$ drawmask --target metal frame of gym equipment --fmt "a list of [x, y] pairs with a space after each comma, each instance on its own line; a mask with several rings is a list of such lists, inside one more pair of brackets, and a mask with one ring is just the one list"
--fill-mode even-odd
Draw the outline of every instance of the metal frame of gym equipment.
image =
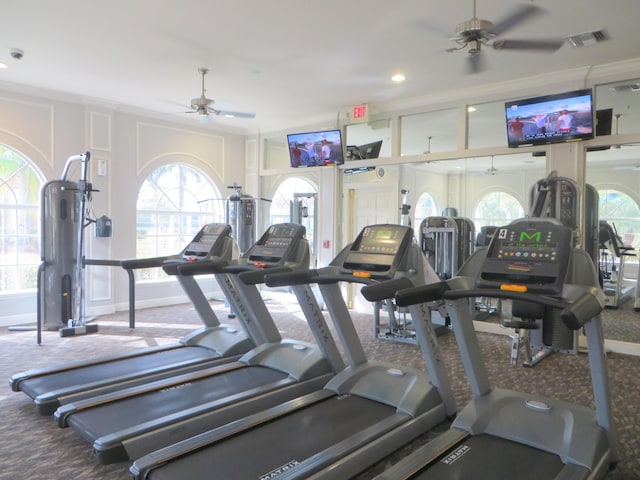
[[[472, 257], [458, 276], [441, 285], [430, 285], [398, 292], [395, 300], [402, 305], [444, 298], [451, 315], [454, 330], [470, 385], [473, 399], [459, 413], [448, 431], [422, 446], [375, 478], [379, 480], [494, 478], [598, 480], [606, 477], [619, 458], [601, 318], [605, 297], [599, 286], [598, 274], [588, 253], [576, 248], [566, 251], [571, 234], [568, 230], [561, 241], [553, 231], [539, 228], [541, 243], [532, 235], [519, 243], [510, 244], [510, 227], [504, 237], [509, 254], [520, 248], [523, 243], [538, 243], [530, 247], [536, 254], [557, 251], [554, 260], [532, 265], [532, 270], [515, 278], [515, 283], [527, 288], [527, 292], [501, 288], [504, 283], [513, 285], [513, 275], [504, 264], [513, 262], [509, 256], [500, 257], [490, 250], [479, 251], [486, 259]], [[496, 295], [540, 304], [561, 311], [562, 322], [572, 329], [584, 329], [588, 346], [589, 368], [595, 408], [564, 401], [534, 393], [522, 392], [492, 387], [475, 330], [469, 317], [469, 309], [472, 298], [481, 294]], [[313, 476], [317, 480], [340, 477], [339, 465], [333, 465], [329, 474]], [[543, 271], [549, 283], [541, 284], [534, 277]]]
[[[481, 321], [489, 319], [492, 315], [500, 315], [502, 311], [502, 300], [488, 297], [483, 297], [481, 298], [477, 298], [474, 305], [475, 311], [474, 321], [475, 320]], [[476, 237], [475, 244], [476, 249], [488, 247], [498, 227], [491, 225], [489, 226], [482, 226]]]
[[625, 244], [618, 234], [615, 227], [604, 220], [600, 220], [599, 225], [599, 247], [600, 251], [599, 260], [600, 273], [603, 284], [603, 288], [605, 295], [605, 306], [615, 308], [619, 307], [623, 303], [631, 298], [635, 293], [635, 286], [625, 281], [625, 265], [628, 258], [637, 257], [632, 247]]
[[[206, 477], [213, 470], [219, 478], [311, 478], [317, 471], [337, 462], [341, 462], [341, 472], [330, 478], [351, 478], [360, 471], [455, 414], [455, 403], [435, 336], [428, 319], [428, 309], [423, 308], [416, 326], [428, 373], [418, 369], [367, 359], [339, 285], [344, 282], [370, 285], [382, 280], [402, 279], [410, 285], [421, 285], [425, 282], [421, 269], [423, 255], [413, 240], [413, 230], [405, 226], [385, 224], [365, 227], [353, 243], [344, 248], [327, 268], [265, 276], [265, 283], [271, 287], [318, 283], [336, 333], [342, 345], [347, 366], [320, 390], [154, 452], [136, 460], [129, 470], [135, 480], [167, 475], [176, 477]], [[237, 456], [238, 447], [245, 453]]]
[[[402, 343], [417, 344], [416, 333], [412, 324], [413, 320], [409, 314], [409, 309], [396, 307], [392, 299], [384, 299], [384, 300], [373, 302], [374, 332], [374, 336], [381, 339], [394, 341]], [[400, 191], [401, 197], [400, 216], [399, 225], [412, 227], [412, 223], [410, 214], [411, 206], [408, 202], [408, 198], [410, 190], [403, 187]], [[387, 319], [387, 323], [382, 323], [381, 318], [381, 314], [382, 310], [386, 311]], [[437, 279], [431, 279], [432, 282]]]
[[[87, 220], [86, 209], [93, 190], [92, 185], [87, 180], [87, 176], [90, 152], [68, 157], [60, 179], [47, 182], [41, 190], [41, 263], [38, 268], [37, 283], [37, 343], [41, 344], [43, 328], [47, 330], [58, 330], [62, 337], [98, 332], [98, 325], [94, 324], [89, 325], [85, 313], [85, 273], [84, 250], [84, 229], [94, 221]], [[72, 165], [78, 161], [81, 165], [79, 178], [76, 183], [67, 179]]]
[[[438, 281], [452, 277], [473, 252], [475, 237], [475, 227], [472, 221], [463, 217], [457, 217], [455, 209], [449, 208], [444, 211], [442, 216], [433, 216], [423, 219], [419, 228], [419, 245], [426, 259], [437, 276], [430, 281]], [[386, 324], [380, 321], [380, 308], [374, 309], [374, 335], [379, 338], [404, 343], [417, 344], [416, 335], [408, 309], [395, 306], [392, 299], [384, 301], [383, 306], [387, 312], [388, 320]], [[431, 308], [431, 320], [439, 336], [449, 331], [446, 310], [434, 303]], [[406, 204], [406, 196], [410, 191], [402, 189], [403, 198], [402, 219], [408, 219], [409, 208]], [[446, 216], [451, 213], [455, 216]]]
[[[245, 331], [226, 324], [221, 324], [203, 292], [195, 280], [180, 282], [204, 325], [180, 340], [159, 346], [147, 347], [126, 352], [20, 372], [9, 378], [12, 391], [22, 391], [33, 399], [39, 413], [43, 415], [50, 415], [60, 406], [87, 398], [184, 373], [197, 369], [220, 364], [234, 360], [255, 346], [258, 331]], [[238, 248], [231, 236], [231, 227], [226, 224], [214, 223], [204, 225], [180, 254], [170, 256], [117, 261], [130, 273], [136, 268], [143, 268], [178, 265], [182, 262], [191, 265], [204, 261], [226, 263], [231, 261]]]
[[[449, 208], [443, 212], [443, 216], [428, 217], [421, 222], [420, 229], [420, 241], [421, 249], [441, 281], [454, 276], [464, 263], [473, 254], [475, 242], [475, 226], [469, 218], [455, 216], [457, 213], [455, 209]], [[449, 322], [444, 309], [434, 309], [431, 319], [439, 334], [448, 332]], [[446, 216], [445, 213], [452, 213], [454, 216]]]
[[[566, 327], [554, 313], [530, 308], [526, 305], [518, 305], [514, 314], [521, 319], [503, 318], [501, 322], [503, 326], [515, 329], [511, 337], [511, 352], [510, 359], [512, 364], [517, 364], [520, 350], [525, 348], [523, 366], [532, 367], [553, 353], [577, 354], [579, 331], [573, 331]], [[574, 231], [574, 244], [578, 243], [580, 192], [575, 181], [565, 177], [559, 177], [554, 170], [545, 178], [538, 181], [531, 187], [529, 217], [534, 218], [554, 218]], [[587, 185], [585, 196], [585, 211], [590, 213], [585, 216], [585, 237], [582, 242], [592, 261], [597, 262], [596, 249], [597, 241], [598, 197], [597, 192], [592, 186]], [[532, 355], [533, 349], [537, 352]]]

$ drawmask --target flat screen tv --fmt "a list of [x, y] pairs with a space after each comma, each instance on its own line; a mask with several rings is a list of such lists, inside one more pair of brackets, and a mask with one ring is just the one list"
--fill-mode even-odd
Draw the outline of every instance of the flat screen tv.
[[341, 134], [341, 130], [327, 130], [329, 131], [308, 132], [292, 134], [287, 135], [290, 157], [291, 167], [304, 167], [334, 165], [344, 164], [344, 155]]
[[375, 159], [379, 157], [383, 141], [381, 140], [358, 146], [351, 146], [347, 145], [347, 154], [348, 158], [352, 160], [369, 159]]
[[524, 146], [539, 145], [591, 139], [594, 135], [594, 120], [592, 94], [591, 88], [507, 102], [505, 106], [508, 140], [508, 146], [514, 148]]

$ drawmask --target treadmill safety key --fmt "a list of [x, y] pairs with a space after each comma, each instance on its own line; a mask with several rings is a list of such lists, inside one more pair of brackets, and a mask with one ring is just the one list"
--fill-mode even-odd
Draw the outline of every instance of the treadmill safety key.
[[361, 278], [371, 278], [371, 272], [365, 271], [354, 271], [353, 274], [353, 276]]
[[525, 293], [529, 290], [528, 289], [526, 285], [514, 284], [501, 284], [500, 286], [500, 290], [506, 291], [519, 292]]

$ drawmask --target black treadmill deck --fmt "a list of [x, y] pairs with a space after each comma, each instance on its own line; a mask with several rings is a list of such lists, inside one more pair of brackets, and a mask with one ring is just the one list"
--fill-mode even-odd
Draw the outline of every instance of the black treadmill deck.
[[103, 436], [129, 428], [200, 405], [260, 386], [279, 381], [288, 376], [282, 372], [260, 366], [251, 366], [225, 372], [221, 375], [216, 375], [174, 386], [161, 390], [155, 390], [139, 396], [135, 396], [77, 412], [69, 417], [68, 422], [86, 439], [91, 442]]
[[396, 410], [392, 407], [355, 396], [333, 396], [325, 400], [232, 437], [180, 458], [151, 471], [147, 478], [157, 480], [184, 478], [211, 478], [230, 479], [248, 479], [277, 478], [277, 472], [283, 472], [319, 452], [389, 416], [395, 414]]
[[20, 383], [20, 390], [33, 399], [45, 393], [76, 386], [132, 375], [154, 368], [158, 368], [158, 365], [170, 365], [178, 363], [207, 361], [221, 357], [214, 350], [197, 346], [179, 346], [168, 350], [163, 350], [130, 358], [125, 358], [103, 363], [97, 363], [78, 368], [26, 379]]
[[445, 454], [412, 477], [412, 480], [467, 480], [471, 478], [501, 480], [535, 480], [555, 478], [564, 465], [559, 456], [535, 448], [486, 434], [467, 437]]

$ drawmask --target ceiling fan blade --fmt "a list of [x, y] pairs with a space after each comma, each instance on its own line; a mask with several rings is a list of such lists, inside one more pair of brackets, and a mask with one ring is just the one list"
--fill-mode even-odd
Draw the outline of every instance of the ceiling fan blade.
[[520, 24], [527, 20], [539, 15], [545, 13], [545, 10], [535, 5], [529, 4], [523, 4], [516, 7], [503, 19], [494, 23], [491, 33], [492, 33], [498, 36]]
[[510, 39], [498, 39], [493, 44], [493, 48], [499, 50], [536, 50], [541, 51], [554, 52], [560, 48], [564, 44], [564, 40], [559, 39], [545, 40], [532, 40]]
[[255, 118], [256, 114], [255, 113], [243, 112], [232, 111], [224, 110], [215, 110], [210, 108], [209, 110], [217, 115], [229, 117], [245, 118], [250, 119]]
[[486, 67], [486, 63], [481, 52], [476, 52], [478, 53], [469, 54], [467, 60], [465, 69], [465, 73], [470, 74], [475, 74], [484, 71]]

